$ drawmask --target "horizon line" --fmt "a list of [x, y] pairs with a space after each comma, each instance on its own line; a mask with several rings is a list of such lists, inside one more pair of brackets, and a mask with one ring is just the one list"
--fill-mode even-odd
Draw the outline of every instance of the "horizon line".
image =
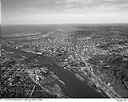
[[118, 24], [128, 24], [128, 22], [124, 23], [125, 22], [120, 23], [122, 22], [119, 22], [115, 23], [46, 23], [42, 24], [44, 23], [40, 24], [36, 24], [38, 23], [32, 24], [0, 24], [1, 26], [12, 25], [96, 25], [94, 24], [101, 25], [110, 25], [108, 24], [112, 25], [115, 24], [113, 25]]

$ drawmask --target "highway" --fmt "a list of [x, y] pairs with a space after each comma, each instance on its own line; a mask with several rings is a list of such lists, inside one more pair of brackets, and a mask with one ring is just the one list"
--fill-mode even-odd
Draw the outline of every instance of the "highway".
[[[109, 95], [109, 98], [111, 95], [111, 98], [121, 98], [121, 96], [119, 95], [111, 88], [104, 83], [103, 83], [101, 79], [96, 76], [90, 69], [89, 67], [80, 67], [80, 69], [85, 69], [91, 77], [91, 79], [94, 79], [95, 80], [95, 84], [101, 87], [102, 90], [108, 95]], [[83, 70], [83, 72], [84, 72], [84, 71]]]
[[[86, 64], [86, 67], [79, 67], [83, 73], [86, 75], [87, 73], [84, 70], [86, 70], [88, 72], [88, 76], [91, 76], [91, 78], [93, 81], [96, 81], [94, 83], [98, 86], [108, 95], [108, 97], [111, 97], [111, 98], [121, 98], [121, 96], [115, 92], [114, 90], [108, 86], [105, 83], [103, 83], [103, 81], [94, 74], [93, 71], [90, 70], [91, 69], [91, 65], [85, 61], [83, 57], [79, 53], [78, 55], [81, 59]], [[82, 77], [84, 78], [85, 76], [82, 75], [82, 76], [79, 74]], [[83, 70], [83, 69], [85, 69]]]

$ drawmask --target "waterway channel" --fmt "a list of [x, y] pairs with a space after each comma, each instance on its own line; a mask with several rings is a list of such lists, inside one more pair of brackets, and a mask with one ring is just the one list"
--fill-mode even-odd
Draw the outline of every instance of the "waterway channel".
[[[48, 69], [54, 72], [60, 79], [61, 80], [65, 83], [65, 85], [61, 85], [61, 87], [65, 95], [71, 98], [104, 98], [108, 97], [103, 93], [100, 93], [96, 91], [92, 88], [87, 85], [87, 82], [83, 82], [81, 81], [77, 78], [76, 77], [74, 73], [67, 70], [62, 67], [58, 66], [55, 62], [54, 60], [56, 59], [51, 60], [53, 59], [52, 58], [45, 56], [38, 56], [37, 59], [38, 59], [40, 64], [42, 64], [47, 67], [48, 67]], [[30, 53], [23, 51], [11, 48], [5, 48], [6, 50], [14, 52], [17, 54], [21, 54], [26, 56], [29, 57], [31, 56], [32, 58], [36, 58], [35, 55], [37, 54]], [[32, 57], [33, 56], [35, 57]]]

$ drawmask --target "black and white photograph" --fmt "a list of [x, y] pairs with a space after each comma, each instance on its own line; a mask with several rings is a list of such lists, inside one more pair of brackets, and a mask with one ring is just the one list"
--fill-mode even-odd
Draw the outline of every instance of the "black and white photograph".
[[88, 100], [92, 100], [95, 102], [95, 98], [97, 102], [101, 102], [97, 100], [103, 99], [119, 101], [127, 101], [128, 95], [128, 0], [0, 0], [0, 15], [1, 13], [0, 21], [1, 25], [0, 44], [0, 71], [1, 75], [0, 82], [0, 92], [1, 90], [0, 98], [5, 100], [16, 99], [25, 99], [30, 100], [37, 99], [60, 99], [67, 100], [69, 99], [80, 101], [76, 99]]

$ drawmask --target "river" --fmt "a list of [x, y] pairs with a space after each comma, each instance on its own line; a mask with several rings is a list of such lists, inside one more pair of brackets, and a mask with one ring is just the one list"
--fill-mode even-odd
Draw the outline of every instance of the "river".
[[[48, 69], [54, 72], [60, 79], [61, 80], [65, 83], [65, 85], [61, 85], [61, 87], [65, 95], [71, 98], [105, 98], [107, 97], [103, 92], [102, 94], [96, 91], [92, 88], [87, 85], [87, 82], [83, 82], [81, 81], [77, 78], [76, 77], [74, 73], [67, 70], [62, 67], [58, 66], [55, 62], [55, 60], [49, 57], [43, 56], [39, 56], [37, 57], [38, 59], [40, 64], [42, 64], [47, 67], [48, 67]], [[15, 49], [11, 48], [3, 48], [5, 49], [12, 52], [15, 52], [15, 54], [20, 54], [24, 55], [28, 57], [36, 58], [35, 55], [37, 54], [34, 54], [30, 53]], [[33, 56], [35, 57], [32, 57]]]

